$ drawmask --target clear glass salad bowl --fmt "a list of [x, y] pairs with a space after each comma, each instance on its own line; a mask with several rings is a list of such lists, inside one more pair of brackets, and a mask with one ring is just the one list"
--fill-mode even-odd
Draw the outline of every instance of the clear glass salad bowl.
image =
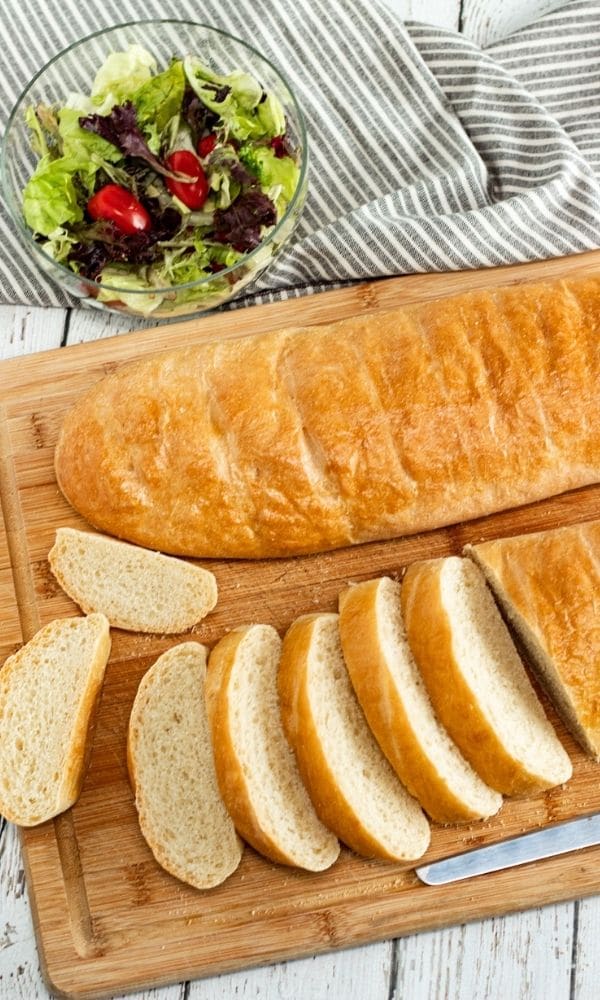
[[[9, 119], [0, 154], [0, 176], [9, 211], [22, 240], [39, 267], [67, 292], [93, 307], [155, 318], [196, 315], [212, 309], [236, 296], [260, 275], [290, 238], [300, 215], [306, 195], [308, 166], [307, 136], [302, 111], [286, 79], [275, 66], [246, 43], [220, 30], [198, 23], [170, 20], [149, 20], [123, 24], [91, 35], [73, 44], [54, 58], [36, 75], [22, 94]], [[126, 282], [95, 280], [77, 273], [67, 263], [58, 261], [40, 245], [24, 218], [23, 192], [41, 157], [32, 148], [32, 132], [25, 119], [27, 108], [43, 105], [61, 108], [73, 92], [89, 95], [97, 72], [111, 53], [125, 51], [132, 45], [140, 46], [152, 54], [160, 72], [168, 67], [173, 57], [195, 56], [213, 73], [223, 76], [239, 70], [251, 74], [268, 94], [276, 95], [285, 113], [286, 132], [298, 169], [298, 179], [292, 195], [273, 224], [264, 229], [261, 241], [255, 248], [231, 255], [238, 258], [233, 264], [226, 263], [197, 280], [180, 283], [176, 281], [139, 289]]]

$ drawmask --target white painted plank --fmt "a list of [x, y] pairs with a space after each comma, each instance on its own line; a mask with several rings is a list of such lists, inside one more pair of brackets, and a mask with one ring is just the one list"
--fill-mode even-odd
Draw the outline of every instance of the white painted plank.
[[463, 33], [469, 38], [484, 47], [513, 33], [525, 25], [531, 23], [545, 14], [564, 6], [564, 0], [504, 0], [497, 2], [490, 0], [463, 0], [461, 27]]
[[496, 918], [404, 939], [398, 942], [395, 1000], [422, 997], [431, 1000], [494, 1000], [501, 996], [525, 1000], [568, 1000], [570, 988], [573, 919], [573, 904], [562, 904], [501, 918]]
[[297, 998], [303, 1000], [387, 1000], [393, 942], [384, 942], [350, 950], [308, 958], [191, 983], [189, 989], [189, 1000], [254, 1000], [272, 1000], [276, 998]]
[[40, 974], [33, 932], [16, 828], [7, 823], [0, 837], [0, 1000], [35, 1000], [47, 997], [47, 993]]
[[0, 305], [0, 359], [5, 359], [25, 354], [60, 346], [63, 331], [66, 310], [58, 309], [45, 309], [37, 307]]
[[573, 1000], [595, 1000], [600, 994], [600, 950], [598, 946], [600, 939], [600, 896], [578, 902], [578, 926], [577, 945], [574, 956], [575, 963]]

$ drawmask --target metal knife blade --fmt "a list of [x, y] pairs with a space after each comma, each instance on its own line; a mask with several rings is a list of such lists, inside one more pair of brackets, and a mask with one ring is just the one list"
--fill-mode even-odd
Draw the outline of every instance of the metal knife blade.
[[417, 867], [415, 871], [420, 880], [429, 885], [440, 885], [520, 865], [529, 862], [567, 853], [579, 849], [600, 844], [600, 812], [589, 816], [569, 821], [517, 836], [498, 843], [484, 846], [423, 866]]

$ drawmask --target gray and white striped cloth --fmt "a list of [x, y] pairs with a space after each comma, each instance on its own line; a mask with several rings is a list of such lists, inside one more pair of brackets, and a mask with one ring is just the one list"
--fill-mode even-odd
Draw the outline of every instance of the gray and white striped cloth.
[[[205, 0], [200, 8], [191, 0], [101, 0], [83, 5], [77, 0], [4, 0], [0, 34], [0, 123], [4, 126], [10, 110], [30, 77], [56, 52], [95, 29], [139, 18], [170, 17], [208, 22], [250, 42], [284, 69], [304, 108], [308, 124], [312, 162], [308, 200], [293, 246], [282, 252], [244, 304], [316, 291], [340, 283], [405, 273], [472, 268], [548, 258], [600, 247], [600, 0], [576, 0], [483, 52], [459, 34], [415, 23], [404, 24], [379, 0]], [[0, 301], [59, 306], [73, 303], [33, 266], [8, 223], [3, 204], [0, 222]]]

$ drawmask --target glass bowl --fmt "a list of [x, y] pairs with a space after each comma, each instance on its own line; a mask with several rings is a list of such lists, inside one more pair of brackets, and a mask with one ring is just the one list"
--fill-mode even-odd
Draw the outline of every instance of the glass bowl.
[[[260, 275], [290, 238], [298, 221], [306, 195], [308, 167], [307, 135], [302, 111], [286, 79], [274, 65], [250, 46], [225, 32], [200, 23], [171, 20], [148, 20], [128, 23], [94, 33], [76, 42], [53, 58], [30, 82], [12, 111], [3, 140], [0, 156], [0, 177], [10, 214], [22, 240], [38, 266], [69, 294], [96, 308], [155, 318], [199, 315], [235, 297]], [[295, 192], [283, 215], [255, 249], [231, 266], [192, 283], [153, 288], [152, 292], [119, 288], [78, 275], [67, 266], [56, 261], [40, 247], [24, 219], [22, 209], [22, 192], [39, 159], [30, 146], [31, 134], [24, 117], [27, 107], [41, 103], [61, 106], [71, 91], [89, 93], [97, 71], [111, 52], [124, 50], [137, 43], [154, 55], [160, 70], [166, 68], [171, 58], [192, 54], [221, 76], [241, 68], [258, 79], [266, 91], [274, 93], [283, 104], [287, 121], [287, 132], [297, 152], [299, 179]]]

